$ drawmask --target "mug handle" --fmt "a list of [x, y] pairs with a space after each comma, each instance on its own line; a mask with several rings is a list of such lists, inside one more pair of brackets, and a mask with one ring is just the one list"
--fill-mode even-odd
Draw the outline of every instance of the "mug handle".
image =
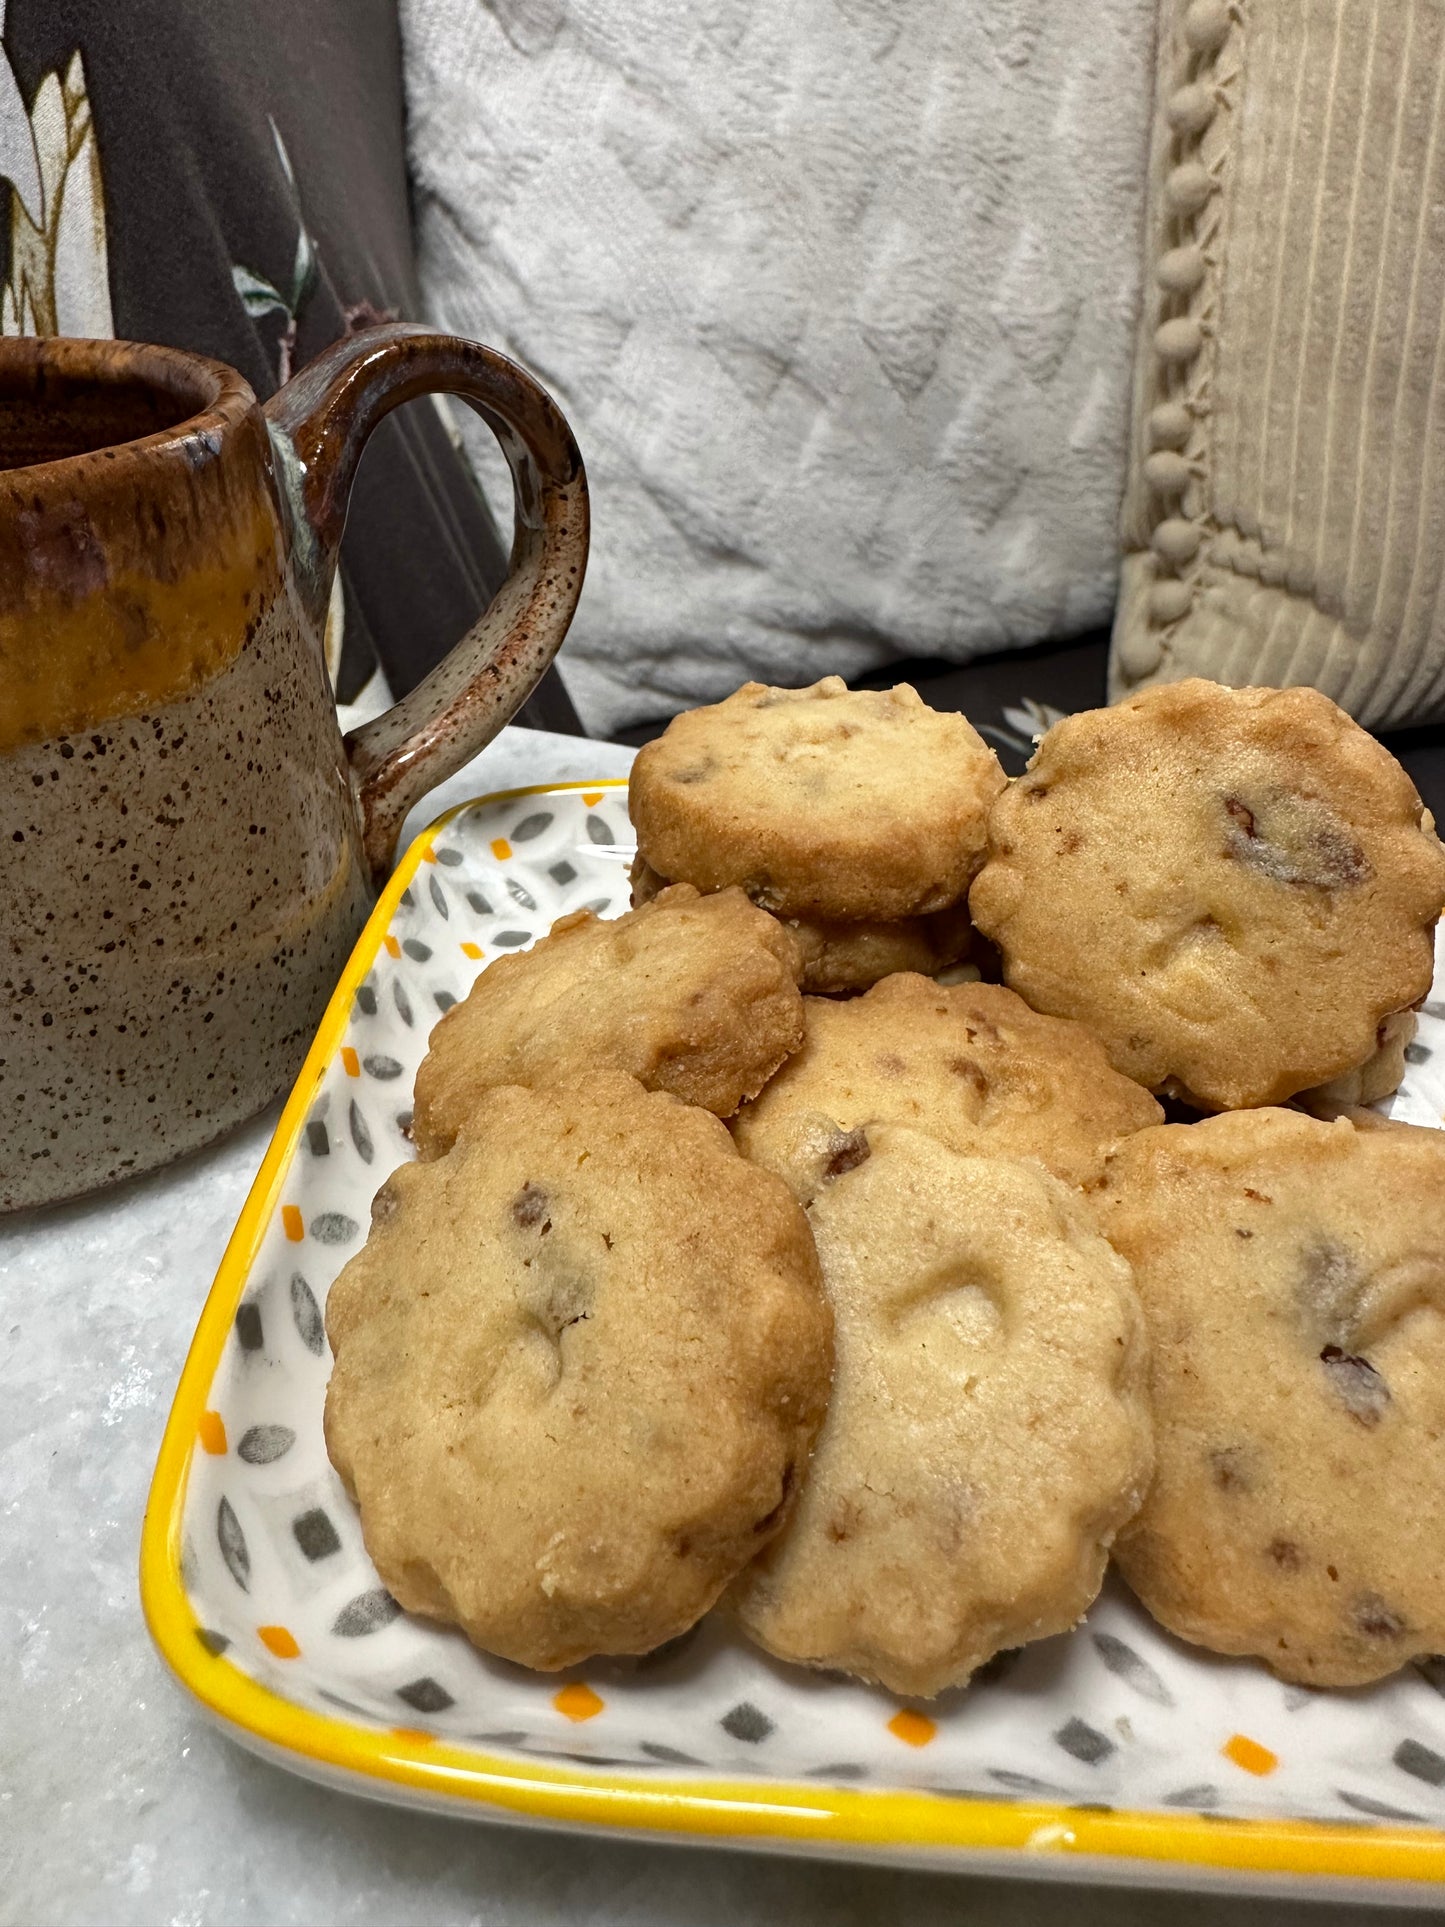
[[514, 488], [514, 532], [508, 576], [476, 623], [419, 685], [382, 715], [346, 736], [346, 747], [361, 819], [365, 857], [378, 887], [391, 866], [404, 817], [421, 796], [479, 752], [516, 713], [550, 664], [566, 633], [581, 591], [589, 543], [588, 491], [582, 460], [570, 430], [556, 404], [519, 366], [491, 348], [419, 325], [395, 324], [361, 331], [338, 342], [295, 375], [265, 406], [295, 574], [314, 621], [324, 621], [355, 472], [369, 433], [393, 407], [439, 391], [463, 398], [490, 426], [510, 465]]

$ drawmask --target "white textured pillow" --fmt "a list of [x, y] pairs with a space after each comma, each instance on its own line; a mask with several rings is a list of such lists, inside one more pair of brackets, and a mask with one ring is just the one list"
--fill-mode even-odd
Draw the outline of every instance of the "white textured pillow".
[[596, 731], [721, 696], [748, 675], [797, 684], [915, 654], [954, 659], [1105, 621], [1114, 597], [1150, 105], [1153, 0], [1096, 0], [1086, 9], [1035, 0], [712, 0], [401, 0], [423, 293], [433, 318], [508, 351], [552, 387], [573, 423], [589, 468], [595, 513], [593, 563], [566, 660], [567, 683]]

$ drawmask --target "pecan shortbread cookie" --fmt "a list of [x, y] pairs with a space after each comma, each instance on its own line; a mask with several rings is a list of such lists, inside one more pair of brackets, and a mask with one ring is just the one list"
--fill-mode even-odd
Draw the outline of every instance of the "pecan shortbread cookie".
[[961, 1152], [1038, 1159], [1057, 1176], [1080, 1187], [1100, 1177], [1108, 1151], [1129, 1134], [1162, 1121], [1164, 1112], [1148, 1092], [1111, 1068], [1101, 1042], [1080, 1024], [1040, 1015], [1005, 987], [974, 982], [945, 988], [917, 974], [888, 977], [862, 997], [843, 1003], [806, 999], [804, 1046], [733, 1120], [734, 1136], [745, 1155], [781, 1176], [806, 1203], [830, 1162], [846, 1156], [855, 1129], [881, 1121], [915, 1126]]
[[1006, 782], [996, 756], [962, 716], [934, 711], [906, 684], [884, 692], [851, 690], [836, 676], [805, 689], [781, 689], [750, 682], [719, 704], [684, 712], [638, 754], [630, 779], [629, 804], [642, 858], [657, 874], [711, 891], [736, 883], [759, 905], [784, 917], [875, 922], [926, 916], [960, 902], [983, 858], [988, 808]]
[[652, 1089], [662, 1089], [725, 1117], [762, 1086], [802, 1039], [801, 960], [792, 935], [735, 889], [702, 898], [691, 886], [677, 885], [630, 914], [602, 922], [586, 910], [562, 919], [531, 950], [496, 960], [481, 973], [468, 997], [448, 1011], [431, 1033], [429, 1051], [416, 1076], [413, 1132], [422, 1160], [444, 1155], [489, 1089], [598, 1065], [624, 1070]]
[[[834, 994], [866, 989], [888, 975], [906, 971], [931, 975], [966, 959], [972, 947], [973, 931], [965, 904], [960, 903], [929, 915], [884, 921], [843, 921], [790, 917], [782, 919], [799, 944], [802, 961], [801, 989], [813, 994]], [[639, 857], [631, 870], [633, 905], [649, 901], [669, 885]]]
[[973, 921], [1002, 951], [1005, 981], [1038, 1010], [1083, 1021], [1101, 1035], [1116, 1067], [1141, 1083], [1210, 1110], [1279, 1103], [1302, 1090], [1331, 1083], [1376, 1053], [1381, 1025], [1423, 999], [1432, 978], [1432, 930], [1445, 900], [1445, 853], [1400, 763], [1328, 699], [1309, 688], [1231, 690], [1196, 679], [1149, 690], [1111, 709], [1074, 715], [1049, 730], [1025, 774], [1000, 798], [991, 815], [989, 858], [969, 893]]
[[837, 1366], [830, 1408], [792, 1520], [730, 1595], [744, 1630], [776, 1657], [849, 1672], [904, 1694], [929, 1696], [963, 1681], [996, 1652], [1072, 1627], [1097, 1595], [1112, 1537], [1141, 1501], [1151, 1466], [1142, 1327], [1127, 1266], [1096, 1232], [1076, 1195], [1036, 1165], [962, 1156], [912, 1129], [882, 1125], [860, 1134], [852, 1163], [820, 1190], [808, 1210], [836, 1323]]
[[1272, 1108], [1146, 1131], [1120, 1146], [1093, 1201], [1106, 1236], [1132, 1262], [1152, 1341], [1152, 1397], [1159, 1467], [1146, 1504], [1114, 1548], [1123, 1573], [1149, 1611], [1178, 1636], [1223, 1653], [1257, 1655], [1284, 1678], [1322, 1687], [1364, 1684], [1445, 1646], [1445, 1132], [1380, 1121], [1365, 1131]]
[[783, 1522], [825, 1407], [831, 1365], [830, 1319], [806, 1217], [779, 1181], [742, 1161], [715, 1117], [604, 1070], [566, 1086], [497, 1089], [450, 1155], [435, 1164], [402, 1166], [377, 1195], [369, 1241], [332, 1286], [325, 1318], [335, 1361], [324, 1413], [328, 1454], [360, 1510], [363, 1538], [383, 1583], [406, 1609], [459, 1626], [482, 1650], [549, 1671], [599, 1653], [642, 1653], [687, 1629]]

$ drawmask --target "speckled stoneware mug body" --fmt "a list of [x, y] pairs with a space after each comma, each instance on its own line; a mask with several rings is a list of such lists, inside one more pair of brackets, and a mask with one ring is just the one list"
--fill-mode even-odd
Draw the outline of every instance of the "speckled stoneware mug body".
[[[339, 343], [263, 408], [234, 370], [171, 349], [74, 341], [0, 342], [0, 1210], [65, 1198], [157, 1166], [216, 1137], [255, 1112], [290, 1081], [387, 866], [407, 807], [487, 742], [520, 705], [560, 643], [579, 593], [587, 543], [586, 479], [565, 421], [522, 371], [487, 349], [420, 329], [392, 326]], [[438, 388], [467, 398], [492, 424], [514, 470], [517, 520], [510, 577], [490, 608], [434, 674], [391, 712], [342, 742], [323, 660], [322, 635], [350, 480], [368, 431], [396, 403]]]

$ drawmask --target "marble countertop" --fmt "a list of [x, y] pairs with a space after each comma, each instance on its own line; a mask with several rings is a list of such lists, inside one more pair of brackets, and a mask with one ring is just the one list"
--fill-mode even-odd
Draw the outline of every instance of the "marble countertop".
[[[248, 1755], [219, 1734], [164, 1669], [148, 1639], [138, 1602], [137, 1551], [142, 1511], [166, 1412], [203, 1301], [280, 1106], [210, 1151], [94, 1199], [0, 1222], [0, 1924], [204, 1927], [291, 1923], [626, 1923], [654, 1927], [780, 1919], [795, 1923], [1029, 1923], [1029, 1927], [1125, 1927], [1169, 1917], [1172, 1927], [1288, 1927], [1310, 1921], [1364, 1921], [1373, 1909], [1047, 1886], [577, 1838], [407, 1814], [322, 1789]], [[512, 729], [412, 815], [406, 836], [447, 805], [493, 789], [625, 773], [630, 750]]]

